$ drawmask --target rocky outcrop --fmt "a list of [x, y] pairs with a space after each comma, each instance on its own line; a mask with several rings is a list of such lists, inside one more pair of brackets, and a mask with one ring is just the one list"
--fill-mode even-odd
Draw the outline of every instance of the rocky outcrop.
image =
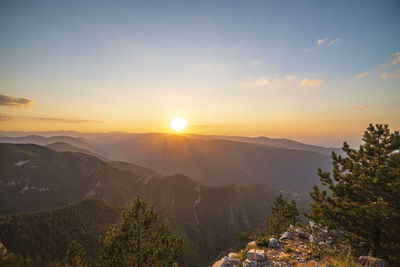
[[[258, 247], [255, 241], [249, 242], [245, 249], [238, 253], [230, 253], [226, 256], [215, 263], [212, 267], [229, 267], [227, 266], [237, 267], [241, 266], [246, 267], [255, 267], [284, 266], [288, 267], [295, 266], [319, 267], [338, 266], [325, 261], [318, 252], [318, 247], [325, 246], [324, 250], [328, 248], [332, 248], [336, 249], [334, 241], [344, 232], [338, 231], [328, 231], [328, 229], [319, 227], [318, 225], [312, 223], [310, 228], [290, 226], [288, 232], [284, 232], [279, 239], [271, 237], [266, 247]], [[388, 265], [384, 260], [367, 256], [361, 256], [358, 260], [363, 266], [376, 267], [387, 267]]]
[[213, 267], [236, 267], [240, 266], [240, 262], [238, 258], [236, 253], [229, 253], [228, 256], [226, 256], [222, 258], [218, 261], [211, 266]]

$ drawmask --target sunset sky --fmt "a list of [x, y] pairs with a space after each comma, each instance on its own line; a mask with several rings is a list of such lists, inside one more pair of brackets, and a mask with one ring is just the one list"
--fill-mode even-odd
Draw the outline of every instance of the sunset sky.
[[170, 132], [169, 123], [173, 117], [180, 116], [186, 119], [188, 125], [185, 131], [190, 133], [279, 137], [288, 138], [319, 145], [338, 146], [345, 140], [356, 145], [368, 123], [388, 123], [392, 130], [400, 130], [400, 1], [267, 1], [231, 1], [0, 1], [0, 131], [23, 131], [74, 130], [88, 132], [118, 131], [133, 132]]

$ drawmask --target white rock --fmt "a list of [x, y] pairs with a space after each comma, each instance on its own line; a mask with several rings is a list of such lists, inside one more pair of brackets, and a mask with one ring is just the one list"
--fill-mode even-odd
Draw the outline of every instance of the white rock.
[[265, 252], [264, 250], [260, 250], [252, 249], [247, 252], [247, 259], [259, 262], [261, 262], [265, 261], [266, 257], [265, 256]]
[[294, 229], [294, 225], [291, 224], [289, 227], [289, 228], [292, 232]]
[[250, 241], [252, 242], [248, 242], [247, 246], [251, 247], [252, 246], [256, 246], [256, 242], [254, 241]]
[[222, 258], [218, 261], [211, 266], [213, 267], [225, 267], [230, 266], [230, 264], [231, 262], [229, 258], [225, 256], [225, 257]]
[[277, 248], [281, 245], [279, 245], [279, 241], [275, 238], [270, 238], [269, 240], [268, 247], [271, 248]]
[[232, 252], [228, 254], [228, 257], [232, 259], [237, 257], [239, 255], [236, 253]]
[[286, 232], [284, 232], [281, 236], [279, 240], [280, 241], [286, 240], [288, 239], [292, 240], [293, 238], [291, 234], [292, 233]]

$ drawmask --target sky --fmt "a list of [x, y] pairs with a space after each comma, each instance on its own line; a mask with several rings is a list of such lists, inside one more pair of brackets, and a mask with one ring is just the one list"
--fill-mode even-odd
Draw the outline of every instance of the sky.
[[285, 1], [221, 1], [9, 1], [1, 0], [0, 6], [0, 131], [19, 131], [75, 130], [85, 132], [168, 132], [171, 119], [177, 116], [187, 119], [187, 133], [256, 136], [294, 139], [303, 142], [328, 146], [340, 146], [344, 140], [357, 146], [368, 123], [387, 123], [392, 130], [400, 130], [400, 1]]

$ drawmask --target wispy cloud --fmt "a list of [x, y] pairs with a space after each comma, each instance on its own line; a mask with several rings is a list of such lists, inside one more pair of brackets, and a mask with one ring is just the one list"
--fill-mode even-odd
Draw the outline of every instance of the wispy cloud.
[[0, 94], [0, 105], [6, 106], [21, 107], [25, 107], [30, 106], [33, 102], [32, 100], [24, 97], [20, 98], [15, 98], [15, 97], [4, 94]]
[[395, 58], [390, 62], [389, 63], [387, 62], [385, 63], [380, 65], [379, 69], [381, 70], [389, 68], [395, 66], [395, 65], [400, 63], [400, 52], [396, 52], [396, 53], [392, 55]]
[[0, 114], [0, 121], [5, 121], [10, 120], [14, 118], [15, 117], [4, 114]]
[[368, 75], [370, 73], [368, 72], [365, 72], [358, 74], [353, 77], [355, 78], [362, 78]]
[[340, 38], [335, 38], [337, 39], [334, 39], [330, 41], [329, 42], [327, 45], [328, 46], [330, 46], [334, 44], [335, 43], [340, 41]]
[[294, 75], [289, 75], [285, 76], [285, 79], [287, 80], [291, 80], [296, 78], [296, 76]]
[[384, 73], [382, 73], [381, 77], [382, 79], [391, 78], [396, 78], [400, 76], [400, 69], [397, 69], [396, 72], [390, 74]]
[[98, 123], [103, 121], [95, 120], [77, 119], [70, 119], [60, 118], [46, 117], [42, 117], [37, 119], [44, 121], [50, 121], [66, 123]]
[[[380, 65], [378, 69], [374, 69], [355, 75], [354, 78], [361, 78], [376, 72], [393, 67], [398, 64], [400, 64], [400, 52], [397, 52], [392, 55], [393, 57], [394, 58], [390, 61]], [[383, 79], [390, 78], [396, 78], [400, 76], [400, 68], [393, 73], [389, 73], [385, 72], [381, 74], [381, 78]]]
[[250, 86], [255, 87], [263, 87], [269, 85], [271, 82], [269, 78], [265, 77], [262, 77], [260, 78], [255, 81], [251, 83], [250, 82]]
[[398, 52], [392, 55], [395, 57], [392, 63], [394, 64], [392, 65], [399, 64], [400, 62], [400, 52]]
[[304, 78], [300, 83], [301, 86], [314, 86], [319, 85], [323, 83], [323, 80], [316, 79], [312, 79]]
[[355, 105], [353, 106], [352, 106], [348, 109], [367, 109], [375, 107], [377, 105]]
[[324, 42], [328, 41], [328, 38], [321, 38], [323, 39], [318, 39], [317, 44], [318, 46], [323, 44]]

